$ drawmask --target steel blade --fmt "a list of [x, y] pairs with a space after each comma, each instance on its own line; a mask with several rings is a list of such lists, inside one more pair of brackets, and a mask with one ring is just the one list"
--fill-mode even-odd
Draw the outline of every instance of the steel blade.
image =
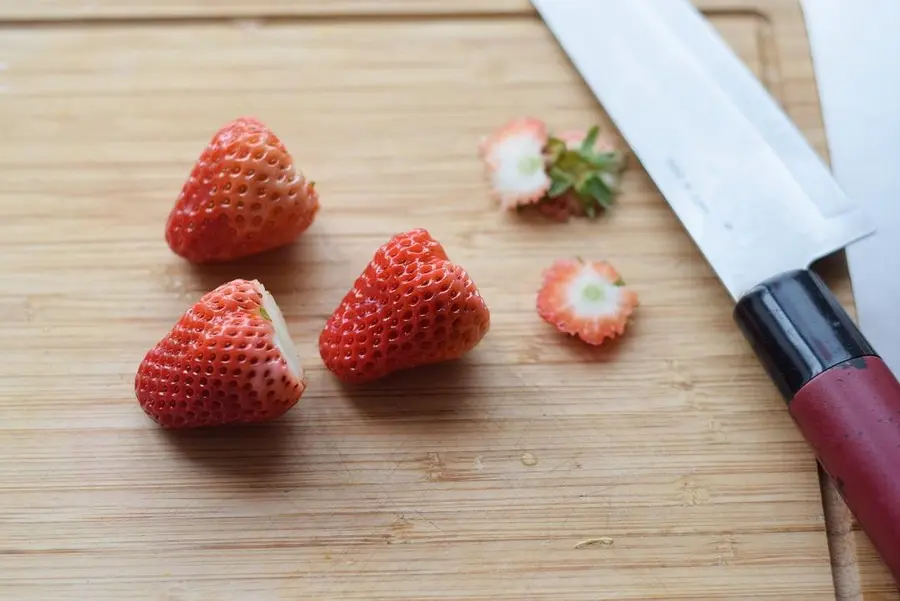
[[672, 29], [694, 56], [712, 75], [718, 84], [751, 122], [758, 128], [762, 136], [777, 153], [809, 197], [828, 214], [852, 211], [858, 203], [849, 201], [846, 192], [835, 179], [827, 164], [807, 141], [797, 126], [783, 111], [776, 100], [690, 0], [646, 0], [656, 15], [665, 21], [667, 27]]
[[900, 305], [900, 212], [900, 172], [896, 165], [900, 152], [900, 39], [896, 34], [900, 24], [900, 4], [895, 0], [857, 0], [853, 2], [836, 2], [832, 0], [804, 0], [803, 5], [809, 35], [833, 170], [840, 185], [861, 204], [878, 223], [878, 233], [848, 246], [847, 256], [859, 326], [893, 372], [900, 375], [900, 322], [895, 313]]
[[[681, 38], [651, 0], [531, 0], [554, 36], [621, 132], [631, 148], [733, 297], [738, 298], [760, 281], [787, 270], [808, 267], [811, 262], [873, 232], [861, 209], [831, 183], [816, 183], [829, 191], [822, 204], [809, 195], [793, 172], [764, 135]], [[794, 148], [807, 144], [796, 128], [780, 127], [779, 132]], [[741, 87], [749, 85], [746, 79], [735, 78]], [[727, 69], [728, 61], [720, 61], [719, 69]], [[817, 177], [831, 178], [827, 171]]]

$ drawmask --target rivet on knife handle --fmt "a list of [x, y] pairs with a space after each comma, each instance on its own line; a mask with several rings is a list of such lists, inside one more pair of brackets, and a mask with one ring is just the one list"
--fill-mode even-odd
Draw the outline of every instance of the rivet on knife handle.
[[772, 278], [755, 287], [737, 302], [734, 313], [735, 320], [788, 404], [789, 412], [825, 470], [835, 481], [840, 493], [895, 577], [900, 581], [900, 384], [818, 276], [807, 270], [795, 270]]

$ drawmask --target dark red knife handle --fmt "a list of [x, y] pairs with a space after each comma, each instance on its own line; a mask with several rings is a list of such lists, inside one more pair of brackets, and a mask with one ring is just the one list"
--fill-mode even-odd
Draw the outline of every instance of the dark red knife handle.
[[796, 270], [771, 278], [749, 291], [736, 305], [734, 317], [760, 361], [788, 404], [788, 411], [824, 469], [835, 482], [841, 495], [891, 572], [896, 582], [900, 585], [900, 383], [884, 363], [822, 280], [810, 270]]

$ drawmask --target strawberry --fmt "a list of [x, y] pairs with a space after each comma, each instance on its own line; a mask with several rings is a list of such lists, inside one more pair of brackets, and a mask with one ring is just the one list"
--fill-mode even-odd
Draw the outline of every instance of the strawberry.
[[304, 373], [281, 312], [272, 296], [259, 281], [235, 279], [204, 295], [145, 356], [138, 369], [135, 379], [135, 392], [140, 405], [151, 418], [165, 428], [192, 428], [269, 421], [281, 416], [296, 404], [306, 388]]
[[459, 358], [477, 345], [487, 333], [490, 323], [489, 310], [473, 281], [462, 267], [451, 262], [442, 246], [425, 229], [415, 229], [395, 236], [377, 250], [373, 258], [328, 320], [319, 337], [319, 350], [326, 367], [342, 380], [354, 383], [369, 382], [397, 371]]
[[551, 180], [546, 172], [543, 151], [548, 141], [547, 127], [542, 121], [533, 118], [518, 118], [507, 123], [481, 142], [479, 152], [485, 163], [490, 178], [493, 196], [499, 201], [504, 210], [535, 203], [545, 196], [551, 185]]
[[265, 125], [253, 118], [239, 118], [223, 126], [213, 137], [196, 162], [168, 218], [165, 235], [167, 243], [175, 253], [192, 262], [199, 263], [227, 261], [269, 250], [292, 242], [311, 225], [319, 209], [318, 194], [314, 187], [295, 167], [294, 162], [281, 140]]
[[580, 260], [558, 260], [544, 272], [544, 280], [537, 297], [537, 309], [540, 317], [563, 332], [577, 337], [591, 345], [601, 345], [606, 338], [613, 338], [624, 333], [628, 319], [638, 304], [637, 294], [626, 286], [619, 274], [607, 261], [584, 261]]

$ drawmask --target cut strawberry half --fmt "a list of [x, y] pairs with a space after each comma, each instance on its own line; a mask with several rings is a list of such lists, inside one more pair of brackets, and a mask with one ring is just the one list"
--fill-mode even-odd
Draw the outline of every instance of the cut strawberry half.
[[542, 121], [532, 118], [521, 118], [511, 121], [483, 140], [480, 146], [480, 154], [485, 162], [490, 179], [493, 196], [500, 202], [502, 209], [510, 209], [539, 202], [551, 188], [551, 180], [546, 170], [544, 150], [549, 138], [546, 125]]
[[638, 304], [637, 294], [626, 286], [620, 275], [607, 261], [584, 261], [580, 260], [557, 260], [544, 274], [544, 281], [537, 297], [537, 311], [542, 318], [562, 332], [575, 336], [589, 344], [600, 345], [606, 340], [623, 334], [629, 318]]

